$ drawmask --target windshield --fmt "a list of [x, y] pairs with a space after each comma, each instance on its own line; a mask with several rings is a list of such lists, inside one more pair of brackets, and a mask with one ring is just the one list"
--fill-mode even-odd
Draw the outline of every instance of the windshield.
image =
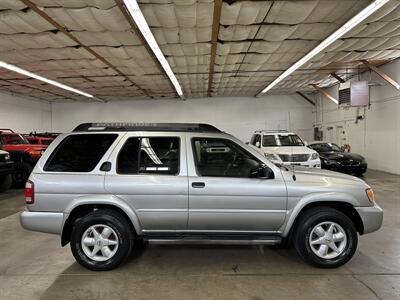
[[29, 143], [25, 138], [18, 134], [2, 134], [0, 137], [1, 144], [5, 145], [9, 144], [8, 145], [26, 144], [30, 144]]
[[309, 147], [318, 152], [342, 152], [342, 150], [338, 145], [331, 143], [319, 143], [317, 144], [309, 145], [311, 146]]
[[304, 146], [303, 142], [298, 135], [293, 134], [285, 135], [278, 134], [276, 135], [264, 135], [263, 138], [263, 146], [266, 147], [289, 146]]

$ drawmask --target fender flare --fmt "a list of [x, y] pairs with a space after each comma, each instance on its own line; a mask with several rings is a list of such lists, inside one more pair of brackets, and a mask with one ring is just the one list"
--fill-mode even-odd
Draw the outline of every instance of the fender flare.
[[308, 194], [301, 198], [294, 207], [287, 212], [288, 216], [287, 216], [286, 221], [282, 226], [281, 231], [283, 237], [287, 237], [298, 216], [299, 216], [305, 207], [310, 204], [321, 203], [321, 205], [328, 202], [334, 202], [345, 203], [349, 204], [354, 207], [359, 205], [359, 201], [351, 195], [346, 193], [336, 192], [323, 192], [321, 193], [314, 193]]
[[64, 226], [69, 216], [73, 210], [81, 206], [86, 205], [109, 205], [118, 208], [124, 212], [132, 224], [137, 234], [140, 235], [142, 234], [142, 227], [138, 217], [134, 209], [119, 197], [112, 195], [86, 195], [88, 196], [83, 196], [75, 198], [66, 208], [64, 213], [63, 228], [64, 232]]

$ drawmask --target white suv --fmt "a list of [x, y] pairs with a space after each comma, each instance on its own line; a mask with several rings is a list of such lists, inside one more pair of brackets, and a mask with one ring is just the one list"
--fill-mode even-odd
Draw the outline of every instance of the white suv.
[[285, 131], [269, 131], [266, 130], [262, 131], [255, 131], [249, 143], [274, 164], [303, 166], [313, 168], [321, 168], [321, 162], [317, 152], [307, 147], [305, 143], [297, 134]]

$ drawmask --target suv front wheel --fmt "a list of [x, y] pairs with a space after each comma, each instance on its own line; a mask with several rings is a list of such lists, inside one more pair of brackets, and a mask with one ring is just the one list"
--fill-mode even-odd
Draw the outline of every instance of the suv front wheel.
[[78, 263], [87, 268], [94, 271], [102, 271], [111, 270], [117, 267], [128, 258], [133, 248], [134, 236], [130, 225], [124, 216], [119, 213], [112, 210], [104, 209], [100, 209], [90, 213], [76, 221], [73, 228], [71, 236], [71, 250]]
[[300, 216], [299, 222], [297, 224], [294, 239], [294, 245], [297, 252], [304, 260], [314, 266], [322, 268], [335, 268], [344, 264], [350, 260], [356, 251], [358, 240], [357, 232], [353, 223], [346, 215], [339, 211], [328, 207], [317, 207], [310, 209]]

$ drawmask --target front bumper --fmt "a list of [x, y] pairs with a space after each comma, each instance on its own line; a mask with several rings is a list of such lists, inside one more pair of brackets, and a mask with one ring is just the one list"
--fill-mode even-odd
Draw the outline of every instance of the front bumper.
[[322, 169], [328, 169], [328, 170], [340, 172], [350, 174], [358, 173], [362, 174], [366, 172], [367, 168], [367, 163], [363, 163], [356, 165], [344, 165], [340, 163], [330, 164], [324, 164], [323, 162], [322, 167]]
[[301, 166], [311, 168], [321, 168], [321, 162], [318, 160], [308, 160], [310, 161], [300, 162], [294, 162], [272, 161], [273, 163], [282, 165], [287, 166]]
[[20, 214], [20, 222], [23, 228], [28, 230], [41, 232], [55, 234], [62, 234], [62, 229], [64, 217], [64, 213], [48, 212], [37, 212], [25, 211]]
[[362, 220], [364, 228], [364, 234], [376, 231], [381, 228], [383, 220], [383, 211], [380, 207], [380, 206], [375, 203], [374, 206], [366, 207], [355, 207], [356, 210], [360, 216]]

